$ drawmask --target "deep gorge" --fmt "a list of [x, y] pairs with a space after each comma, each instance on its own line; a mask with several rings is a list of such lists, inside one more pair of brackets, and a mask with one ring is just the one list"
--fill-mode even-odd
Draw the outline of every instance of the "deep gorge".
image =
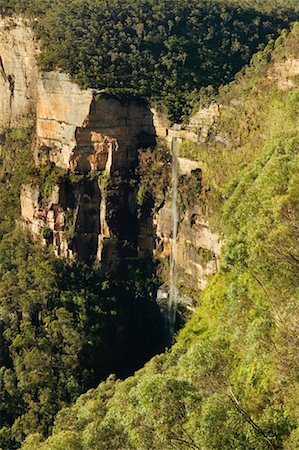
[[298, 24], [257, 53], [233, 82], [216, 89], [204, 87], [190, 117], [181, 116], [182, 123], [174, 124], [172, 112], [188, 99], [180, 93], [168, 112], [163, 104], [132, 91], [86, 88], [59, 68], [45, 71], [45, 53], [36, 37], [38, 32], [29, 17], [9, 15], [0, 19], [0, 447], [6, 450], [21, 448], [33, 450], [140, 449], [279, 449], [296, 450], [298, 442], [297, 404], [298, 284]]

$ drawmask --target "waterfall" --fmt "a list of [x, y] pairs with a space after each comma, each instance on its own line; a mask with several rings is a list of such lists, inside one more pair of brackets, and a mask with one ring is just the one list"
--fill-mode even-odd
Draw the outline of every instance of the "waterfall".
[[173, 137], [171, 146], [172, 156], [172, 173], [171, 184], [172, 192], [171, 207], [172, 229], [172, 249], [170, 259], [169, 289], [168, 302], [168, 339], [170, 345], [174, 332], [178, 299], [177, 282], [177, 243], [178, 221], [178, 207], [177, 203], [178, 191], [178, 157], [179, 143], [178, 139], [174, 138]]

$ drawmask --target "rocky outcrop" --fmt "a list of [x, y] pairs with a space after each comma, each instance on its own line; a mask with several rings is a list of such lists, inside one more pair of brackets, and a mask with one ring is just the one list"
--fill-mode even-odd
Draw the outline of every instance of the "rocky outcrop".
[[51, 192], [46, 198], [42, 198], [40, 188], [36, 185], [32, 184], [23, 186], [21, 194], [21, 206], [23, 225], [27, 227], [35, 238], [39, 239], [46, 245], [53, 245], [54, 252], [58, 256], [63, 256], [69, 259], [73, 259], [77, 257], [84, 261], [89, 263], [95, 260], [98, 250], [98, 238], [101, 233], [99, 204], [101, 195], [97, 180], [83, 180], [79, 182], [71, 183], [67, 178], [61, 178], [59, 184], [53, 186]]
[[30, 224], [32, 232], [35, 236], [39, 235], [39, 234], [44, 223], [39, 220], [39, 194], [40, 194], [38, 186], [34, 185], [23, 185], [21, 193], [21, 199], [20, 197], [21, 205], [22, 217], [26, 224]]
[[[189, 201], [189, 205], [183, 205], [178, 205], [180, 212], [180, 218], [178, 226], [176, 263], [178, 271], [178, 279], [181, 285], [197, 290], [202, 290], [206, 285], [210, 276], [216, 273], [219, 268], [219, 260], [222, 244], [223, 243], [220, 235], [212, 231], [210, 226], [201, 208], [200, 202], [192, 198], [192, 191], [187, 194], [183, 191], [181, 194]], [[165, 203], [156, 213], [154, 218], [155, 230], [157, 238], [157, 245], [154, 252], [159, 259], [168, 263], [172, 249], [172, 233], [173, 229], [171, 200], [169, 199]], [[200, 183], [201, 177], [200, 172], [199, 163], [185, 158], [178, 158], [179, 174], [179, 191], [189, 186], [194, 186], [194, 181], [198, 186], [195, 190], [200, 189]]]
[[285, 61], [281, 62], [276, 62], [273, 66], [268, 72], [268, 78], [271, 83], [276, 83], [279, 90], [286, 91], [297, 87], [296, 79], [299, 75], [299, 59], [294, 58], [290, 55]]
[[[189, 133], [194, 133], [197, 137], [198, 142], [204, 142], [208, 136], [210, 131], [217, 120], [220, 114], [220, 107], [217, 103], [213, 103], [205, 108], [201, 108], [191, 117], [187, 127]], [[194, 140], [193, 138], [189, 140]]]
[[38, 164], [47, 164], [49, 161], [62, 168], [67, 169], [70, 167], [70, 161], [76, 145], [76, 130], [82, 127], [87, 120], [93, 95], [91, 90], [81, 90], [79, 86], [71, 82], [69, 75], [56, 72], [40, 73], [38, 77], [37, 90], [36, 117], [36, 133], [37, 137], [36, 146], [36, 158]]
[[[50, 73], [44, 86], [44, 96], [37, 105], [37, 124], [36, 161], [38, 165], [51, 164], [65, 170], [65, 175], [55, 188], [58, 193], [57, 201], [52, 201], [51, 196], [36, 207], [36, 186], [26, 186], [22, 193], [22, 215], [34, 235], [39, 235], [44, 227], [53, 231], [53, 243], [56, 254], [68, 257], [78, 257], [88, 262], [96, 259], [110, 265], [118, 262], [121, 257], [123, 244], [127, 240], [130, 248], [135, 247], [134, 255], [138, 256], [138, 249], [133, 237], [129, 239], [127, 235], [134, 231], [138, 235], [135, 171], [137, 164], [137, 149], [155, 144], [155, 132], [152, 124], [151, 113], [147, 105], [143, 102], [135, 99], [122, 101], [108, 94], [89, 91], [82, 91], [65, 76], [58, 74], [57, 82], [52, 84], [55, 74]], [[72, 182], [68, 172], [76, 173], [78, 180]], [[29, 207], [28, 198], [34, 199], [34, 206]], [[64, 110], [64, 103], [70, 102]], [[78, 110], [73, 113], [76, 103]]]
[[37, 91], [36, 87], [38, 72], [36, 61], [36, 57], [38, 50], [38, 46], [34, 39], [33, 33], [31, 29], [23, 19], [13, 18], [0, 18], [0, 92], [1, 96], [0, 109], [0, 131], [9, 128], [13, 127], [33, 125], [35, 117]]
[[180, 224], [178, 238], [178, 253], [177, 257], [179, 270], [183, 279], [186, 277], [195, 282], [199, 290], [203, 289], [206, 285], [210, 276], [216, 273], [219, 268], [219, 259], [222, 243], [220, 235], [212, 232], [208, 222], [204, 218], [201, 213], [200, 209], [194, 209], [192, 213], [188, 212], [184, 217]]
[[155, 131], [153, 126], [152, 115], [147, 105], [140, 100], [130, 100], [122, 101], [106, 93], [94, 91], [90, 89], [82, 90], [70, 80], [69, 75], [53, 72], [41, 74], [38, 81], [37, 122], [37, 161], [43, 163], [49, 161], [62, 168], [75, 170], [86, 173], [96, 170], [119, 170], [136, 165], [137, 157], [137, 150], [140, 146], [152, 144]]
[[179, 171], [181, 175], [189, 175], [194, 171], [201, 168], [201, 165], [199, 161], [191, 160], [187, 158], [179, 157], [178, 158], [178, 163]]
[[213, 103], [205, 108], [200, 108], [190, 119], [185, 128], [180, 125], [175, 125], [171, 128], [167, 119], [164, 117], [162, 112], [152, 108], [154, 126], [158, 137], [165, 139], [168, 143], [170, 145], [173, 139], [179, 139], [186, 140], [197, 143], [201, 143], [205, 142], [213, 126], [220, 115], [220, 105]]

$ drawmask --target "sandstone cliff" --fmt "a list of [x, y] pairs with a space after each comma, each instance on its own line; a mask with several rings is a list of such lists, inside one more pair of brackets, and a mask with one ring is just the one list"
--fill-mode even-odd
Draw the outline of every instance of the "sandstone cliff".
[[[164, 138], [170, 144], [173, 138], [187, 139], [203, 143], [219, 114], [219, 106], [215, 105], [200, 111], [193, 117], [186, 129], [177, 126], [171, 128], [166, 118], [142, 100], [132, 98], [123, 100], [109, 94], [88, 89], [84, 91], [65, 74], [58, 72], [43, 73], [37, 68], [36, 58], [39, 48], [29, 24], [22, 19], [5, 18], [0, 21], [0, 132], [8, 128], [34, 126], [36, 131], [33, 152], [37, 167], [50, 166], [60, 170], [57, 181], [45, 198], [38, 183], [33, 180], [22, 188], [21, 204], [23, 223], [38, 238], [42, 239], [45, 244], [52, 244], [57, 255], [72, 258], [79, 258], [87, 262], [100, 261], [109, 268], [116, 267], [123, 260], [154, 255], [167, 261], [171, 248], [172, 235], [169, 226], [171, 214], [168, 202], [154, 215], [149, 211], [141, 218], [136, 199], [138, 179], [135, 170], [138, 164], [138, 149], [154, 146], [156, 137]], [[200, 289], [205, 286], [209, 275], [217, 271], [220, 248], [219, 236], [211, 232], [199, 209], [199, 207], [185, 212], [179, 227], [178, 242], [178, 265], [182, 274]], [[189, 175], [200, 167], [198, 162], [180, 158], [180, 175]]]
[[0, 130], [6, 128], [33, 125], [35, 118], [37, 90], [36, 88], [38, 71], [36, 61], [36, 56], [38, 49], [32, 30], [23, 19], [2, 18], [0, 21], [0, 90], [1, 94], [0, 111]]

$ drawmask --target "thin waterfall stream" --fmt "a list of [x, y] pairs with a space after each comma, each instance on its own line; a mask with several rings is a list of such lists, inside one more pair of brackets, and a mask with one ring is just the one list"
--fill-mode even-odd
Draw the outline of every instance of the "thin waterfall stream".
[[172, 172], [171, 185], [172, 191], [171, 206], [172, 228], [172, 249], [170, 259], [169, 289], [168, 302], [168, 324], [169, 344], [171, 344], [172, 339], [175, 329], [176, 316], [178, 300], [177, 279], [177, 244], [178, 222], [178, 207], [177, 203], [178, 199], [178, 178], [179, 180], [178, 167], [179, 139], [173, 137], [171, 146], [172, 156]]

